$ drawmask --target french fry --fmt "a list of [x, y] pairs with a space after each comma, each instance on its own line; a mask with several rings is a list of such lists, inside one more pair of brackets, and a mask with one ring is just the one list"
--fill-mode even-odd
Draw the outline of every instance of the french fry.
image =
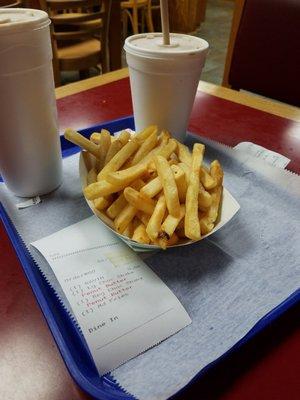
[[127, 205], [117, 216], [114, 221], [114, 226], [117, 232], [122, 234], [127, 227], [130, 222], [132, 221], [136, 214], [137, 210], [137, 209], [130, 204], [127, 204]]
[[185, 226], [184, 224], [186, 238], [187, 237], [193, 240], [199, 240], [201, 237], [200, 225], [198, 215], [199, 179], [200, 169], [203, 158], [204, 146], [196, 142], [193, 147], [192, 160], [191, 173], [188, 187], [186, 195], [186, 203]]
[[154, 148], [141, 160], [140, 160], [138, 164], [145, 163], [148, 165], [149, 170], [150, 170], [149, 165], [151, 162], [154, 156], [162, 149], [163, 145], [164, 144], [160, 144]]
[[145, 139], [145, 140], [141, 145], [133, 157], [131, 161], [131, 164], [132, 166], [136, 164], [140, 161], [143, 160], [146, 155], [156, 146], [157, 142], [157, 134], [156, 129], [152, 134]]
[[143, 163], [145, 164], [138, 164], [123, 170], [118, 171], [114, 172], [109, 172], [106, 176], [106, 180], [111, 183], [116, 185], [125, 184], [126, 186], [136, 179], [144, 175], [147, 170], [147, 164]]
[[97, 210], [101, 211], [107, 208], [110, 204], [112, 200], [112, 198], [110, 197], [107, 198], [101, 197], [94, 200], [94, 205]]
[[[209, 192], [206, 191], [201, 183], [199, 183], [199, 195], [198, 199], [199, 209], [206, 209], [209, 207], [210, 207], [212, 200], [210, 195]], [[181, 169], [185, 171], [186, 178], [187, 180], [190, 173], [190, 170], [188, 166], [184, 163], [179, 163], [178, 165]]]
[[200, 226], [198, 216], [198, 206], [199, 184], [199, 180], [195, 172], [192, 172], [189, 183], [186, 196], [186, 203], [185, 226], [185, 236], [193, 240], [199, 240], [201, 237]]
[[108, 173], [117, 171], [127, 160], [137, 149], [139, 146], [137, 142], [135, 141], [130, 141], [123, 147], [115, 155], [104, 167], [99, 173], [96, 180], [100, 181], [101, 179], [105, 179], [108, 174]]
[[93, 132], [90, 136], [90, 141], [91, 141], [96, 144], [99, 145], [100, 139], [100, 133], [96, 132]]
[[160, 232], [158, 238], [153, 242], [160, 247], [165, 250], [167, 248], [167, 244], [169, 239], [169, 236], [164, 232]]
[[111, 145], [111, 136], [109, 132], [107, 130], [103, 129], [102, 129], [100, 134], [99, 147], [98, 146], [99, 150], [98, 162], [97, 166], [99, 171], [100, 170], [104, 167], [105, 163], [106, 156], [108, 152]]
[[150, 243], [150, 239], [146, 231], [145, 225], [142, 223], [140, 223], [135, 229], [132, 236], [132, 240], [133, 240], [140, 243], [148, 244]]
[[[90, 141], [91, 141], [96, 144], [99, 145], [100, 141], [100, 133], [98, 132], [93, 132], [90, 136]], [[111, 142], [115, 141], [116, 139], [116, 137], [112, 136], [111, 137]]]
[[201, 230], [201, 234], [204, 235], [208, 234], [209, 233], [213, 230], [214, 226], [214, 225], [206, 216], [202, 217], [199, 215], [200, 226]]
[[212, 204], [208, 212], [209, 217], [211, 222], [214, 223], [215, 223], [218, 217], [221, 201], [223, 188], [221, 186], [217, 186], [219, 187], [214, 188], [211, 193], [212, 199]]
[[141, 191], [140, 190], [145, 184], [145, 182], [140, 178], [137, 179], [133, 182], [130, 184], [130, 188], [131, 187], [137, 190], [137, 191]]
[[142, 223], [146, 226], [147, 226], [150, 219], [150, 215], [143, 212], [139, 210], [138, 210], [136, 214], [136, 215]]
[[202, 167], [200, 173], [200, 180], [202, 184], [206, 190], [210, 190], [214, 188], [217, 184], [216, 180], [212, 177], [205, 167]]
[[185, 163], [181, 162], [177, 165], [184, 171], [185, 174], [187, 183], [188, 183], [191, 170], [191, 165], [190, 167]]
[[177, 152], [179, 160], [183, 163], [189, 167], [191, 167], [192, 163], [192, 157], [188, 147], [178, 142]]
[[[166, 159], [169, 159], [170, 155], [176, 150], [177, 146], [177, 141], [174, 139], [170, 139], [166, 145], [162, 146], [158, 147], [160, 148], [153, 149], [153, 153], [151, 154], [151, 158], [149, 158], [150, 159], [157, 155], [162, 157]], [[155, 163], [153, 162], [149, 164], [149, 169], [154, 170], [155, 170]], [[148, 160], [148, 158], [147, 158], [146, 160]]]
[[121, 193], [115, 201], [107, 208], [106, 213], [111, 219], [115, 219], [118, 214], [126, 207], [128, 203], [123, 193]]
[[104, 164], [105, 165], [120, 151], [123, 146], [122, 142], [118, 139], [117, 139], [113, 141], [112, 142], [106, 154]]
[[[114, 202], [107, 208], [106, 212], [108, 216], [112, 219], [116, 218], [116, 217], [128, 203], [124, 196], [123, 191]], [[144, 182], [140, 179], [137, 179], [137, 180], [131, 183], [131, 187], [132, 187], [137, 190], [139, 190], [144, 186]]]
[[133, 232], [133, 225], [132, 221], [130, 222], [129, 223], [125, 229], [122, 234], [125, 236], [129, 237], [127, 238], [132, 238]]
[[170, 166], [165, 158], [161, 156], [155, 156], [154, 159], [155, 165], [157, 170], [158, 176], [162, 184], [168, 210], [170, 214], [178, 218], [180, 214], [180, 204], [178, 195], [178, 191], [174, 176]]
[[135, 134], [134, 137], [135, 140], [139, 143], [141, 143], [145, 141], [149, 136], [155, 132], [157, 134], [158, 129], [156, 125], [153, 125], [149, 126], [140, 132]]
[[193, 147], [192, 158], [192, 163], [191, 167], [193, 172], [199, 177], [201, 165], [203, 161], [203, 158], [205, 147], [204, 145], [199, 143], [195, 143]]
[[97, 173], [95, 168], [91, 168], [88, 173], [87, 176], [87, 183], [88, 185], [97, 181]]
[[168, 143], [158, 151], [157, 155], [166, 158], [164, 159], [168, 159], [172, 153], [176, 151], [177, 145], [178, 142], [174, 139], [169, 139]]
[[215, 160], [211, 163], [210, 168], [210, 174], [212, 178], [216, 181], [216, 186], [218, 187], [222, 185], [223, 183], [223, 178], [224, 174], [221, 166], [218, 160]]
[[162, 184], [158, 176], [150, 181], [144, 186], [140, 189], [141, 194], [150, 198], [152, 198], [156, 196], [162, 189]]
[[184, 203], [186, 198], [187, 184], [186, 176], [182, 169], [177, 165], [171, 165], [171, 169], [173, 173], [177, 187], [178, 192], [179, 200], [181, 203]]
[[85, 196], [88, 200], [94, 200], [99, 197], [103, 197], [108, 195], [114, 193], [118, 192], [123, 189], [126, 185], [123, 184], [118, 186], [110, 183], [106, 181], [102, 180], [103, 181], [96, 182], [89, 185], [85, 187], [83, 191]]
[[158, 200], [156, 204], [153, 212], [147, 225], [146, 230], [147, 233], [151, 240], [154, 241], [156, 240], [161, 230], [161, 225], [166, 209], [166, 201], [164, 195], [161, 195]]
[[221, 201], [222, 195], [222, 186], [217, 186], [219, 187], [214, 188], [211, 193], [212, 201], [211, 207], [205, 213], [201, 213], [199, 216], [201, 226], [206, 234], [213, 230], [215, 223], [216, 222], [218, 218]]
[[180, 216], [177, 218], [176, 218], [169, 214], [164, 221], [161, 227], [162, 231], [166, 233], [169, 237], [171, 237], [175, 231], [180, 221], [184, 219], [183, 218], [185, 214], [185, 205], [181, 205], [180, 208]]
[[121, 132], [119, 136], [118, 134], [118, 140], [122, 143], [123, 147], [130, 139], [130, 135], [131, 137], [130, 133], [124, 130], [124, 131]]
[[209, 192], [207, 192], [204, 188], [200, 182], [199, 185], [199, 191], [198, 202], [198, 206], [200, 210], [204, 210], [211, 206], [212, 202], [212, 198]]
[[161, 144], [167, 144], [168, 141], [171, 137], [170, 133], [166, 130], [162, 130], [162, 131], [159, 136], [158, 139], [159, 146]]
[[75, 131], [70, 128], [67, 128], [64, 133], [64, 137], [71, 142], [79, 146], [92, 154], [97, 158], [99, 158], [99, 147], [94, 143], [89, 140], [79, 133]]
[[[151, 162], [154, 156], [156, 155], [166, 147], [168, 149], [164, 150], [164, 154], [167, 153], [168, 155], [169, 151], [171, 155], [172, 151], [173, 147], [174, 149], [174, 144], [172, 141], [170, 145], [168, 143], [169, 140], [166, 133], [162, 138], [162, 140], [158, 141], [158, 145], [149, 152], [143, 159], [138, 162], [141, 163], [147, 163], [148, 165], [148, 169], [152, 171], [156, 169], [155, 168], [154, 162]], [[149, 165], [150, 161], [151, 163], [151, 168]]]
[[[200, 169], [200, 179], [202, 184], [201, 186], [208, 190], [212, 189], [216, 186], [216, 182], [213, 178], [208, 172], [204, 166], [203, 165]], [[178, 163], [179, 167], [183, 169], [187, 177], [189, 176], [190, 172], [189, 168], [188, 168], [187, 164], [183, 163]]]
[[178, 163], [178, 161], [174, 159], [170, 158], [168, 161], [168, 162], [170, 166], [177, 165]]
[[87, 170], [90, 171], [91, 169], [96, 167], [96, 163], [97, 161], [96, 157], [92, 155], [92, 154], [87, 151], [83, 150], [82, 153], [83, 160]]
[[137, 217], [136, 214], [132, 221], [133, 229], [133, 231], [139, 226], [141, 222]]
[[146, 213], [151, 215], [153, 213], [155, 206], [155, 201], [146, 197], [144, 197], [141, 193], [130, 187], [126, 187], [124, 190], [124, 195], [129, 204], [133, 206], [138, 210], [140, 210]]
[[167, 234], [163, 233], [162, 232], [161, 236], [154, 242], [158, 245], [163, 249], [165, 250], [168, 246], [170, 246], [174, 245], [178, 243], [179, 239], [176, 233], [174, 232], [172, 236], [169, 238]]

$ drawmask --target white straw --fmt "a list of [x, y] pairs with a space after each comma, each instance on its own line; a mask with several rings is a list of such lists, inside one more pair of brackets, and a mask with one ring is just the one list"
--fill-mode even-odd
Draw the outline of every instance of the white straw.
[[166, 45], [170, 45], [170, 38], [169, 21], [168, 4], [168, 0], [160, 0], [161, 19], [163, 36], [163, 44]]

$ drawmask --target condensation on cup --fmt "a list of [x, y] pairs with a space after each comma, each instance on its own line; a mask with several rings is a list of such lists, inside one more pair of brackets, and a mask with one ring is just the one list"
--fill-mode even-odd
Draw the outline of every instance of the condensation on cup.
[[128, 37], [125, 42], [126, 59], [129, 67], [130, 81], [136, 130], [139, 131], [152, 124], [158, 125], [160, 129], [166, 128], [179, 140], [184, 140], [197, 88], [209, 45], [205, 40], [193, 36], [181, 34], [170, 34], [170, 45], [163, 45], [162, 33], [154, 33], [152, 34], [139, 34]]
[[49, 27], [50, 23], [47, 13], [39, 10], [27, 9], [0, 9], [0, 136], [0, 173], [8, 188], [18, 196], [27, 197], [46, 194], [55, 189], [62, 183], [62, 163], [57, 121], [57, 116], [52, 65], [52, 53]]

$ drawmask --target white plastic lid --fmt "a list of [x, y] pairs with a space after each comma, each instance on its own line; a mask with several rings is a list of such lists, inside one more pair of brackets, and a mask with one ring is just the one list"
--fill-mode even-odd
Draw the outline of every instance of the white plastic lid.
[[131, 54], [142, 55], [149, 57], [169, 58], [189, 55], [195, 55], [207, 50], [209, 46], [207, 42], [200, 38], [193, 36], [177, 33], [170, 33], [170, 45], [164, 45], [162, 33], [149, 33], [147, 34], [139, 34], [128, 37], [125, 41], [124, 49]]
[[47, 13], [41, 10], [20, 8], [14, 8], [8, 9], [4, 8], [0, 8], [0, 35], [4, 35], [11, 34], [18, 32], [30, 31], [33, 30], [40, 29], [51, 24]]

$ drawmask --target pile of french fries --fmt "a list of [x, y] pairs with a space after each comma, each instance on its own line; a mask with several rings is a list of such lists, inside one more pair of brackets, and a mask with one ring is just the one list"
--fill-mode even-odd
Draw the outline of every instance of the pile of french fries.
[[65, 138], [82, 147], [84, 160], [88, 170], [87, 185], [84, 189], [85, 198], [93, 202], [98, 216], [107, 224], [120, 234], [140, 243], [157, 245], [164, 249], [170, 246], [188, 241], [198, 241], [204, 235], [212, 231], [217, 221], [222, 197], [223, 179], [223, 171], [220, 164], [217, 160], [213, 161], [209, 168], [203, 165], [203, 159], [205, 148], [204, 144], [194, 143], [192, 154], [187, 147], [176, 140], [165, 130], [158, 132], [157, 126], [150, 126], [142, 131], [133, 135], [126, 131], [121, 132], [120, 136], [114, 137], [106, 130], [91, 135], [89, 140], [70, 128], [65, 131]]

